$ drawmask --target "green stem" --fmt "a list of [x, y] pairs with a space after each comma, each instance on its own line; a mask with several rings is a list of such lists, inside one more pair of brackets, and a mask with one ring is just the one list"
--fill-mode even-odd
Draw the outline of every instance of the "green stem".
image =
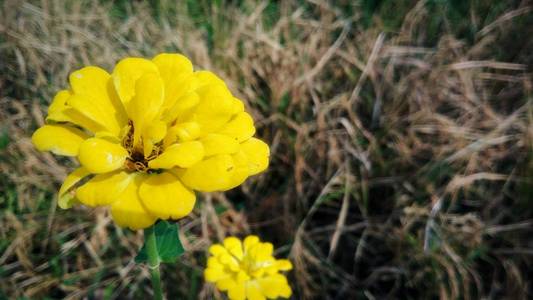
[[148, 265], [150, 270], [154, 295], [154, 300], [162, 300], [163, 298], [161, 284], [161, 279], [159, 265], [160, 267], [160, 261], [158, 253], [155, 233], [154, 226], [152, 226], [144, 230], [144, 236], [148, 259]]

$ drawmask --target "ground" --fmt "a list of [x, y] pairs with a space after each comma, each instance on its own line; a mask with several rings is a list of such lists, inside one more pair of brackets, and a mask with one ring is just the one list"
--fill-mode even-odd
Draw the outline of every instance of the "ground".
[[56, 191], [68, 172], [74, 169], [77, 162], [34, 150], [29, 138], [42, 122], [54, 93], [66, 87], [68, 73], [88, 64], [110, 69], [122, 56], [151, 57], [160, 52], [178, 52], [190, 57], [196, 68], [212, 70], [225, 80], [233, 93], [243, 100], [256, 121], [257, 134], [271, 146], [271, 162], [268, 171], [249, 179], [243, 186], [226, 193], [202, 194], [192, 215], [180, 221], [180, 235], [187, 253], [175, 264], [165, 265], [162, 272], [168, 299], [224, 299], [202, 276], [208, 246], [230, 235], [243, 236], [252, 233], [277, 245], [276, 257], [292, 259], [295, 268], [288, 275], [296, 299], [478, 299], [526, 299], [532, 297], [533, 261], [533, 104], [532, 100], [533, 32], [533, 7], [530, 1], [389, 0], [321, 1], [155, 1], [50, 1], [1, 0], [0, 13], [0, 299], [146, 299], [152, 292], [147, 269], [136, 265], [133, 260], [142, 243], [142, 233], [116, 227], [105, 208], [95, 210], [80, 206], [65, 211], [56, 207]]

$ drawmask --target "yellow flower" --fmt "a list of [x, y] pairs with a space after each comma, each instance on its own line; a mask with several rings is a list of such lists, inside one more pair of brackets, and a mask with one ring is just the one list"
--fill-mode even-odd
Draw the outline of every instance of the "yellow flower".
[[253, 300], [274, 299], [281, 297], [286, 298], [291, 297], [292, 291], [285, 276], [279, 271], [287, 271], [292, 269], [292, 265], [290, 261], [285, 259], [275, 259], [272, 254], [274, 246], [270, 243], [262, 243], [257, 236], [252, 235], [245, 238], [243, 242], [234, 237], [229, 237], [224, 240], [222, 244], [216, 244], [211, 246], [209, 250], [211, 255], [208, 259], [207, 266], [204, 273], [204, 277], [207, 282], [216, 283], [216, 287], [222, 291], [227, 291], [229, 299], [234, 300], [242, 300], [246, 299]]
[[248, 177], [264, 170], [268, 167], [269, 148], [265, 143], [253, 137], [255, 129], [251, 116], [245, 112], [243, 102], [234, 97], [220, 78], [208, 71], [194, 71], [191, 62], [184, 56], [177, 54], [159, 54], [151, 60], [140, 58], [125, 58], [118, 63], [111, 74], [100, 68], [92, 66], [86, 67], [72, 73], [69, 77], [70, 89], [58, 92], [48, 110], [47, 123], [33, 134], [32, 140], [37, 149], [77, 158], [82, 165], [67, 177], [59, 192], [59, 206], [66, 209], [78, 202], [93, 207], [110, 205], [113, 218], [118, 225], [135, 229], [150, 227], [157, 219], [179, 219], [189, 214], [195, 205], [195, 190], [207, 192], [228, 190], [241, 184]]

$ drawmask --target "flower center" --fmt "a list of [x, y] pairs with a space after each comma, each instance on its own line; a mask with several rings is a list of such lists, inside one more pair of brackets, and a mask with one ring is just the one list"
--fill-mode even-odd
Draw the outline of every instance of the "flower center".
[[145, 156], [141, 142], [140, 146], [135, 147], [134, 142], [134, 127], [133, 122], [129, 119], [128, 126], [128, 131], [125, 135], [122, 141], [122, 146], [129, 152], [129, 157], [126, 159], [125, 166], [126, 169], [131, 172], [141, 172], [150, 173], [156, 171], [148, 167], [148, 162], [154, 159], [160, 155], [162, 151], [161, 143], [155, 144], [149, 156]]

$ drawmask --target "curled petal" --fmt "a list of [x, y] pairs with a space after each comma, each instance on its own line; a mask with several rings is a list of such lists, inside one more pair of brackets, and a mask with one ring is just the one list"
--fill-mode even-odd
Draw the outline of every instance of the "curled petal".
[[78, 116], [82, 116], [83, 120], [89, 120], [90, 124], [96, 124], [98, 128], [103, 128], [105, 131], [112, 132], [117, 135], [121, 129], [115, 124], [111, 121], [111, 117], [97, 106], [85, 95], [74, 94], [68, 98], [67, 102], [68, 106], [74, 110]]
[[179, 120], [183, 118], [185, 114], [192, 112], [193, 108], [201, 101], [197, 93], [192, 92], [178, 98], [177, 100], [173, 102], [172, 106], [168, 107], [167, 111], [163, 114], [163, 120], [170, 122], [177, 119]]
[[246, 112], [241, 112], [234, 117], [218, 131], [218, 133], [229, 136], [236, 139], [239, 142], [243, 142], [247, 140], [252, 137], [255, 133], [256, 129], [255, 129], [252, 117]]
[[113, 87], [110, 75], [104, 70], [98, 67], [92, 66], [87, 66], [70, 74], [69, 79], [73, 94], [82, 96], [86, 103], [77, 103], [77, 110], [83, 114], [88, 108], [97, 110], [103, 119], [96, 120], [101, 124], [106, 125], [109, 132], [118, 133], [122, 127], [126, 125], [127, 119], [124, 108], [117, 95]]
[[48, 115], [46, 119], [47, 121], [64, 122], [68, 122], [81, 127], [91, 132], [96, 133], [107, 130], [104, 125], [102, 125], [94, 121], [74, 108], [66, 104], [68, 100], [72, 95], [71, 91], [63, 90], [57, 93], [48, 109]]
[[225, 189], [228, 190], [236, 187], [243, 183], [250, 174], [249, 163], [248, 158], [242, 150], [232, 155], [232, 158], [234, 162], [234, 169], [229, 179], [228, 184]]
[[[139, 145], [141, 141], [141, 135], [159, 114], [163, 100], [164, 91], [162, 79], [156, 73], [148, 73], [143, 75], [136, 81], [135, 88], [135, 95], [127, 105], [127, 112], [129, 117], [133, 122], [135, 130], [134, 131], [134, 145]], [[151, 153], [144, 153], [147, 156]]]
[[201, 191], [207, 192], [218, 191], [226, 189], [230, 181], [231, 176], [235, 166], [232, 157], [226, 154], [224, 155], [219, 155], [213, 156], [198, 163], [187, 169], [181, 170], [177, 172], [182, 182], [190, 188]]
[[255, 138], [251, 138], [245, 142], [241, 144], [241, 149], [244, 153], [248, 159], [249, 175], [254, 175], [263, 171], [268, 167], [269, 161], [269, 157], [270, 153], [268, 145], [262, 141]]
[[156, 169], [169, 169], [177, 166], [183, 168], [188, 168], [194, 165], [200, 161], [204, 156], [204, 148], [201, 142], [195, 141], [181, 143], [172, 145], [163, 151], [164, 152], [156, 158], [149, 162], [149, 167]]
[[231, 154], [235, 153], [239, 151], [239, 143], [233, 138], [229, 136], [220, 134], [209, 134], [200, 140], [203, 145], [205, 151], [204, 156], [211, 156], [219, 154]]
[[78, 155], [81, 143], [89, 137], [81, 130], [65, 125], [46, 125], [36, 130], [32, 136], [32, 142], [39, 151], [50, 151], [54, 154], [68, 156], [74, 156]]
[[115, 88], [121, 101], [126, 104], [130, 101], [135, 94], [135, 85], [137, 80], [143, 75], [147, 73], [158, 73], [158, 68], [152, 61], [141, 58], [124, 58], [115, 67], [112, 73], [112, 77]]
[[194, 192], [183, 186], [176, 176], [168, 172], [166, 172], [159, 174], [150, 174], [141, 184], [139, 190], [139, 196], [144, 206], [148, 211], [149, 213], [162, 219], [178, 219], [186, 216], [191, 212], [194, 207], [196, 197]]
[[138, 192], [139, 187], [141, 183], [145, 178], [146, 175], [137, 174], [134, 179], [129, 182], [128, 186], [124, 190], [111, 205], [111, 213], [114, 221], [121, 227], [128, 227], [133, 230], [146, 228], [154, 224], [157, 218], [146, 211], [141, 202]]
[[128, 156], [128, 152], [119, 144], [110, 142], [104, 139], [96, 138], [90, 138], [83, 142], [80, 147], [78, 158], [82, 166], [83, 166], [90, 172], [95, 174], [111, 172], [122, 167], [125, 161]]
[[165, 89], [165, 100], [162, 108], [169, 108], [182, 96], [192, 90], [195, 86], [196, 80], [192, 80], [193, 66], [189, 59], [182, 55], [178, 54], [162, 53], [153, 58], [152, 60], [157, 67], [164, 83]]
[[68, 122], [71, 120], [64, 113], [64, 111], [67, 107], [66, 103], [71, 94], [68, 90], [60, 90], [54, 97], [48, 109], [48, 113], [47, 120], [50, 120], [60, 122]]
[[127, 173], [122, 171], [117, 171], [117, 172], [101, 174], [97, 175], [76, 190], [76, 195], [78, 200], [85, 205], [93, 207], [99, 206], [108, 205], [117, 199], [133, 179], [133, 175]]
[[69, 193], [69, 190], [81, 180], [90, 174], [84, 167], [80, 167], [68, 175], [60, 188], [58, 195], [58, 204], [60, 208], [65, 209], [72, 207], [72, 205], [78, 201], [73, 195], [73, 193]]
[[184, 122], [186, 123], [181, 123], [174, 126], [170, 128], [169, 132], [165, 138], [165, 145], [167, 146], [177, 141], [181, 142], [185, 142], [194, 140], [198, 138], [201, 134], [201, 129], [198, 123], [194, 122]]

